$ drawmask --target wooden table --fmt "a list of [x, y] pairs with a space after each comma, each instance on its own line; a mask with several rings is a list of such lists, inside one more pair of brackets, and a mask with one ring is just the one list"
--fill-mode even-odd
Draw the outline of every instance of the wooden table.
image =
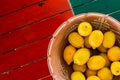
[[106, 14], [112, 13], [111, 14], [111, 16], [115, 17], [116, 19], [120, 20], [120, 14], [119, 9], [120, 11], [120, 5], [119, 7], [120, 0], [69, 0], [20, 0], [0, 0], [0, 80], [53, 80], [49, 72], [47, 64], [47, 51], [48, 45], [53, 33], [58, 27], [59, 25], [69, 18], [80, 13], [93, 12], [100, 12]]

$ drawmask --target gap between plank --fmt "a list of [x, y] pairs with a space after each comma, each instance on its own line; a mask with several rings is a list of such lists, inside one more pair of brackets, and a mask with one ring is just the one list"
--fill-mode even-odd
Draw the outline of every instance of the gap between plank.
[[97, 1], [98, 0], [91, 0], [89, 1], [76, 6], [73, 6], [73, 8], [76, 8], [82, 6], [89, 4], [90, 4]]
[[21, 46], [15, 48], [10, 50], [3, 53], [2, 53], [1, 57], [3, 54], [7, 54], [14, 51], [22, 48], [28, 46], [32, 44], [34, 44], [40, 41], [45, 39], [53, 37], [52, 36], [52, 34], [49, 35], [44, 37], [34, 41]]
[[11, 33], [21, 29], [27, 27], [29, 27], [29, 25], [35, 24], [39, 22], [45, 21], [46, 20], [60, 15], [66, 12], [72, 10], [70, 9], [68, 10], [66, 10], [55, 14], [45, 18], [38, 20], [37, 20], [33, 22], [29, 23], [17, 28], [7, 32], [0, 34], [0, 36], [5, 36], [3, 35], [11, 34]]
[[27, 63], [20, 66], [14, 68], [1, 73], [0, 72], [0, 76], [7, 74], [8, 74], [13, 71], [18, 69], [21, 68], [25, 67], [38, 62], [42, 60], [47, 59], [47, 56], [43, 56], [45, 57], [39, 58], [37, 59]]
[[21, 8], [7, 13], [0, 16], [0, 18], [5, 16], [16, 12], [24, 9], [34, 5], [37, 4], [39, 4], [45, 2], [47, 0], [42, 0], [38, 2], [36, 2], [34, 3]]
[[43, 77], [39, 79], [36, 80], [43, 80], [49, 77], [51, 77], [51, 75], [48, 75]]

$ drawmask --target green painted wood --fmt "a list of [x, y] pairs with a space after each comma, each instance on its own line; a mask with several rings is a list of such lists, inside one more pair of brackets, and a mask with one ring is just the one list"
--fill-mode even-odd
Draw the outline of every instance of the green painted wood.
[[120, 11], [116, 13], [109, 15], [120, 21]]
[[105, 13], [103, 14], [115, 13], [111, 15], [109, 15], [115, 18], [120, 21], [120, 11], [116, 13], [113, 12], [120, 10], [120, 0], [70, 0], [71, 5], [74, 13], [76, 15], [81, 13], [94, 12]]
[[77, 7], [77, 6], [81, 6], [87, 3], [91, 2], [91, 0], [70, 0], [72, 6]]

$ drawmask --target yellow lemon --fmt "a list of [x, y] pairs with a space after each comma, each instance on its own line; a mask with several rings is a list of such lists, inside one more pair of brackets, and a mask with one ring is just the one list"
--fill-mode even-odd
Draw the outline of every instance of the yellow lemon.
[[88, 36], [92, 31], [92, 27], [90, 23], [86, 22], [81, 22], [78, 27], [78, 33], [82, 36]]
[[106, 32], [104, 33], [103, 46], [106, 48], [111, 48], [115, 43], [115, 38], [116, 40], [115, 34], [111, 31]]
[[91, 48], [90, 44], [89, 43], [89, 36], [87, 36], [84, 38], [85, 42], [84, 40], [85, 46], [85, 47], [90, 48]]
[[67, 64], [70, 65], [73, 60], [74, 53], [76, 52], [76, 48], [72, 47], [74, 46], [69, 45], [65, 47], [63, 57]]
[[98, 70], [104, 67], [106, 62], [104, 58], [103, 57], [99, 55], [97, 55], [90, 57], [90, 58], [87, 63], [89, 69], [94, 70]]
[[120, 48], [117, 46], [113, 46], [115, 47], [110, 48], [108, 51], [107, 55], [109, 59], [109, 60], [114, 61], [120, 60]]
[[111, 65], [111, 70], [112, 74], [117, 76], [120, 75], [120, 62], [118, 61], [114, 61]]
[[78, 49], [75, 53], [73, 59], [74, 63], [78, 65], [84, 65], [88, 60], [90, 56], [90, 52], [89, 49], [85, 48], [80, 48], [82, 49]]
[[86, 75], [87, 77], [92, 76], [96, 76], [97, 72], [98, 71], [87, 69], [86, 71]]
[[109, 68], [105, 67], [101, 69], [100, 69], [97, 74], [100, 79], [103, 80], [112, 80], [113, 79], [113, 75], [110, 70]]
[[102, 45], [97, 48], [100, 52], [107, 52], [107, 48], [103, 47], [103, 45]]
[[75, 47], [77, 48], [84, 47], [84, 40], [82, 36], [80, 36], [77, 32], [73, 32], [69, 34], [68, 39], [69, 43]]
[[85, 72], [87, 68], [85, 64], [83, 65], [81, 65], [73, 64], [73, 70], [76, 71]]
[[104, 58], [106, 62], [105, 66], [110, 66], [110, 60], [108, 58], [106, 53], [101, 53], [100, 55]]
[[90, 34], [89, 39], [89, 43], [92, 47], [94, 49], [98, 48], [102, 43], [103, 41], [103, 33], [99, 30], [95, 30]]
[[72, 73], [71, 76], [71, 80], [86, 80], [86, 79], [83, 73], [79, 72], [80, 71], [76, 71]]
[[101, 80], [99, 77], [95, 76], [90, 76], [86, 79], [89, 80]]

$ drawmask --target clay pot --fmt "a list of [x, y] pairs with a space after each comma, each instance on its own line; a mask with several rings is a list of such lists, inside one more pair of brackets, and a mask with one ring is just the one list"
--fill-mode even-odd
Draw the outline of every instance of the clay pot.
[[87, 21], [91, 23], [93, 27], [93, 29], [99, 29], [103, 31], [104, 32], [110, 30], [111, 30], [116, 34], [117, 38], [117, 44], [119, 45], [120, 40], [119, 35], [120, 37], [120, 25], [119, 21], [118, 21], [111, 17], [107, 15], [98, 13], [83, 13], [85, 14], [80, 14], [69, 19], [59, 26], [57, 30], [54, 33], [51, 40], [50, 41], [48, 48], [48, 64], [49, 70], [54, 80], [70, 80], [70, 76], [73, 71], [71, 66], [68, 66], [63, 59], [63, 51], [65, 47], [68, 42], [67, 41], [67, 37], [69, 33], [76, 30], [77, 29], [77, 25], [81, 22], [83, 21]]

